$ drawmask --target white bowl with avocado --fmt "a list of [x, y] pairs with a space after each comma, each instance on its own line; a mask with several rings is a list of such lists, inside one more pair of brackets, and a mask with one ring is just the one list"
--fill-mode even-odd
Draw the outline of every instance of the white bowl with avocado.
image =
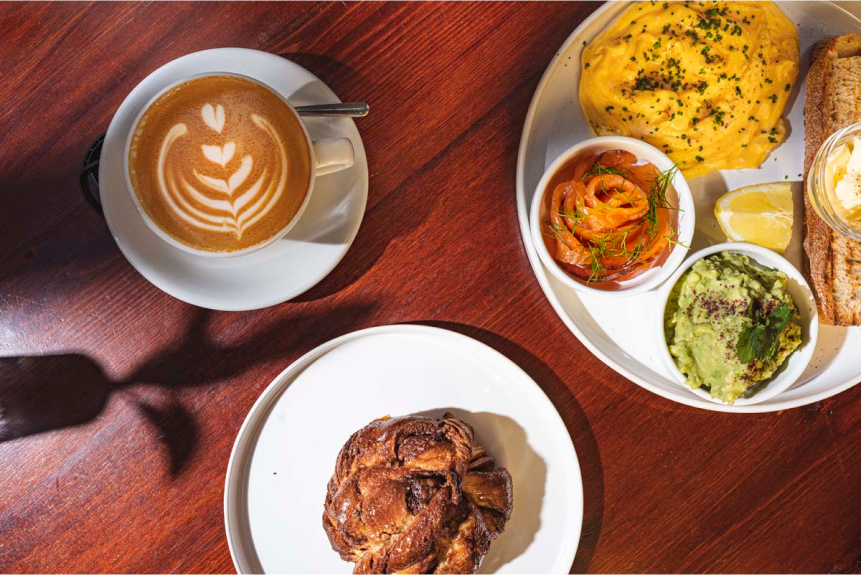
[[655, 322], [660, 352], [674, 380], [686, 389], [705, 399], [731, 407], [750, 405], [764, 401], [788, 389], [797, 381], [811, 361], [819, 330], [818, 314], [811, 290], [803, 276], [789, 261], [771, 250], [753, 244], [734, 242], [715, 245], [699, 251], [685, 261], [662, 287], [659, 293], [660, 306]]

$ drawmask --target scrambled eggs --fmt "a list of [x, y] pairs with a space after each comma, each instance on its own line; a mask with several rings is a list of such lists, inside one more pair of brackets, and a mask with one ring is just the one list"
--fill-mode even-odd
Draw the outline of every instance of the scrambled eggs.
[[581, 107], [594, 132], [600, 135], [617, 134], [640, 138], [669, 154], [687, 176], [697, 176], [714, 170], [758, 167], [785, 136], [782, 114], [798, 74], [799, 45], [796, 28], [772, 2], [664, 2], [646, 1], [634, 4], [583, 50], [579, 96]]

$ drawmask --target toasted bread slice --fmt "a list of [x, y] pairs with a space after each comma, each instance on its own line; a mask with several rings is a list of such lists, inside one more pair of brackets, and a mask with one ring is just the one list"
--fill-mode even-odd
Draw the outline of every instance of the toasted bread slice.
[[807, 257], [804, 272], [813, 289], [822, 322], [835, 325], [861, 325], [861, 243], [849, 239], [835, 232], [817, 216], [809, 202], [806, 191], [807, 177], [813, 158], [821, 145], [835, 131], [861, 120], [861, 34], [852, 34], [821, 40], [814, 45], [811, 56], [811, 63], [807, 78], [805, 114], [805, 204], [804, 249]]

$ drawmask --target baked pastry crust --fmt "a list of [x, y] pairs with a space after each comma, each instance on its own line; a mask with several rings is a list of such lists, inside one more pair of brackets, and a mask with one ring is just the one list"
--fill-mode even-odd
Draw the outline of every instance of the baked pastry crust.
[[503, 531], [512, 511], [513, 497], [511, 477], [507, 470], [495, 467], [494, 460], [475, 442], [472, 426], [446, 413], [442, 419], [414, 416], [375, 420], [351, 436], [338, 455], [334, 474], [329, 482], [324, 507], [323, 524], [333, 549], [345, 560], [355, 563], [354, 573], [474, 573], [494, 540]]

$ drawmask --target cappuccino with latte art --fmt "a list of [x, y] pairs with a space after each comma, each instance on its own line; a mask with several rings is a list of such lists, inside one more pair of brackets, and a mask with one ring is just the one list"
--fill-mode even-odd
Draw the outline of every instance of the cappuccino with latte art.
[[135, 195], [143, 211], [160, 230], [185, 246], [205, 252], [235, 252], [259, 245], [279, 234], [292, 222], [302, 208], [310, 188], [312, 173], [312, 154], [304, 128], [296, 114], [280, 96], [261, 84], [239, 76], [213, 75], [189, 80], [173, 87], [156, 99], [141, 116], [130, 139], [128, 154], [128, 175]]

